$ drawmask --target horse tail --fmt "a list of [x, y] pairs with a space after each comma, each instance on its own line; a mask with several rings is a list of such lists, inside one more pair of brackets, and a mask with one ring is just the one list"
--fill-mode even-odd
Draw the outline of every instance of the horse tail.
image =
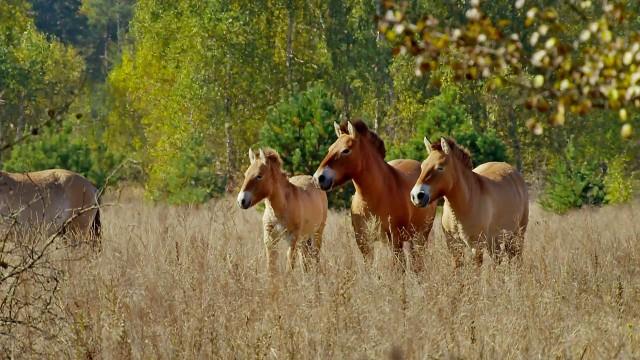
[[102, 228], [100, 216], [100, 209], [98, 208], [94, 217], [93, 221], [91, 225], [91, 234], [93, 238], [97, 240], [101, 238]]

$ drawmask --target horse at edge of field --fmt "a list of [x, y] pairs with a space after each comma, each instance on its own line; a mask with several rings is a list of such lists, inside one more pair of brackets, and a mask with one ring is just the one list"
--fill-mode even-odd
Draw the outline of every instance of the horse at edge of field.
[[8, 223], [10, 219], [14, 219], [16, 224], [24, 228], [32, 226], [45, 226], [49, 232], [59, 232], [80, 236], [87, 236], [94, 241], [98, 241], [101, 235], [101, 229], [100, 212], [98, 199], [99, 191], [91, 182], [79, 174], [64, 169], [52, 169], [42, 171], [23, 173], [16, 173], [0, 172], [0, 222]]

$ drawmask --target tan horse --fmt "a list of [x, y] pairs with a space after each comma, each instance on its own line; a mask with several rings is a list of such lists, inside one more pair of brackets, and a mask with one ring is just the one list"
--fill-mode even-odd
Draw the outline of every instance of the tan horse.
[[300, 240], [304, 241], [301, 248], [305, 270], [307, 271], [313, 259], [318, 264], [323, 232], [327, 216], [328, 206], [327, 195], [316, 187], [311, 176], [305, 175], [288, 178], [281, 169], [282, 163], [281, 158], [275, 150], [269, 149], [260, 150], [258, 158], [250, 148], [249, 153], [250, 165], [245, 174], [245, 178], [237, 199], [239, 206], [243, 209], [248, 209], [266, 198], [266, 206], [263, 218], [264, 233], [263, 237], [266, 250], [268, 266], [271, 273], [275, 273], [276, 269], [277, 253], [276, 246], [279, 240], [283, 238], [288, 242], [287, 262], [289, 271], [294, 268], [297, 253], [296, 248]]
[[404, 263], [403, 249], [408, 247], [413, 259], [414, 266], [418, 271], [422, 263], [421, 254], [432, 226], [436, 208], [435, 204], [425, 208], [417, 208], [412, 205], [408, 196], [420, 173], [420, 165], [418, 161], [401, 159], [385, 162], [384, 158], [386, 153], [384, 143], [375, 133], [369, 130], [364, 122], [358, 120], [341, 125], [333, 124], [338, 138], [330, 147], [327, 154], [315, 173], [314, 178], [323, 190], [328, 191], [352, 179], [356, 190], [351, 206], [351, 217], [357, 244], [365, 259], [365, 263], [370, 263], [373, 257], [371, 244], [366, 240], [367, 221], [373, 219], [380, 224], [380, 230], [389, 239], [397, 259]]
[[454, 257], [455, 266], [460, 267], [464, 248], [471, 248], [479, 265], [482, 263], [482, 250], [487, 249], [492, 257], [499, 262], [502, 249], [511, 258], [521, 258], [524, 235], [528, 222], [528, 190], [523, 178], [515, 168], [505, 162], [489, 162], [472, 169], [471, 157], [467, 151], [459, 146], [451, 139], [441, 139], [440, 143], [432, 144], [425, 138], [425, 145], [429, 154], [427, 158], [422, 164], [422, 172], [411, 193], [411, 200], [417, 207], [424, 207], [434, 203], [441, 197], [445, 197], [442, 224], [448, 246]]
[[65, 170], [55, 169], [21, 174], [15, 173], [0, 172], [0, 222], [6, 225], [15, 219], [19, 226], [46, 226], [51, 233], [62, 229], [66, 232], [83, 236], [91, 236], [96, 240], [100, 235], [101, 226], [98, 205], [98, 190], [87, 179], [76, 173]]

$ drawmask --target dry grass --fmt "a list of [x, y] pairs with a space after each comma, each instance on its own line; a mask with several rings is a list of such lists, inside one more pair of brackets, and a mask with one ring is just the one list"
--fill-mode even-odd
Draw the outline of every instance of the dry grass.
[[[291, 274], [272, 280], [266, 275], [261, 240], [260, 214], [254, 209], [241, 212], [229, 199], [196, 208], [175, 208], [145, 205], [135, 200], [105, 209], [103, 251], [94, 258], [67, 263], [67, 276], [58, 295], [62, 316], [54, 335], [38, 347], [50, 357], [93, 358], [236, 358], [303, 359], [388, 358], [640, 358], [640, 226], [638, 205], [576, 212], [563, 217], [553, 216], [534, 208], [526, 241], [523, 267], [494, 266], [488, 260], [479, 272], [472, 265], [455, 274], [438, 225], [434, 229], [423, 275], [403, 274], [389, 270], [390, 253], [385, 246], [376, 246], [377, 258], [373, 269], [365, 269], [355, 243], [347, 214], [331, 214], [321, 255], [322, 273], [304, 274], [299, 267]], [[31, 354], [14, 346], [15, 357]], [[281, 250], [280, 263], [284, 269], [285, 255]]]

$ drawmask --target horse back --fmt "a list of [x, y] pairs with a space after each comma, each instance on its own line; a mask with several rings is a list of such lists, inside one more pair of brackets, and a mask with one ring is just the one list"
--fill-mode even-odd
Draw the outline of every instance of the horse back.
[[[53, 169], [28, 173], [3, 173], [4, 180], [1, 185], [10, 191], [4, 197], [6, 210], [14, 211], [19, 208], [21, 221], [32, 223], [38, 222], [53, 223], [57, 226], [65, 222], [71, 215], [74, 209], [85, 209], [97, 205], [97, 189], [92, 183], [79, 174], [67, 170]], [[97, 209], [79, 216], [73, 223], [82, 222], [82, 228], [88, 228]]]
[[289, 178], [289, 182], [294, 185], [297, 190], [294, 195], [299, 203], [306, 208], [311, 208], [319, 212], [323, 219], [326, 219], [328, 206], [328, 202], [326, 193], [317, 187], [313, 180], [312, 176], [306, 175], [300, 175]]
[[419, 176], [421, 171], [421, 165], [419, 161], [408, 159], [398, 159], [387, 162], [388, 164], [396, 170], [401, 176], [407, 180], [412, 188]]
[[311, 189], [315, 189], [313, 188], [320, 190], [315, 185], [313, 179], [313, 177], [309, 175], [295, 175], [297, 176], [293, 176], [288, 179], [290, 183], [291, 183], [297, 187], [305, 191], [309, 191]]
[[72, 206], [76, 208], [83, 208], [97, 205], [98, 189], [87, 179], [81, 175], [68, 170], [57, 169], [32, 173], [36, 179], [40, 179], [40, 185], [44, 187], [59, 187]]
[[487, 189], [488, 191], [507, 192], [510, 190], [523, 194], [527, 193], [526, 184], [522, 176], [512, 165], [502, 162], [490, 162], [479, 165], [472, 171], [481, 176], [485, 180], [484, 184], [492, 189]]
[[523, 177], [514, 167], [506, 163], [500, 162], [489, 162], [481, 165], [472, 170], [483, 178], [481, 192], [487, 203], [491, 203], [496, 217], [494, 223], [512, 224], [514, 220], [518, 220], [517, 225], [526, 227], [528, 216], [528, 189]]

